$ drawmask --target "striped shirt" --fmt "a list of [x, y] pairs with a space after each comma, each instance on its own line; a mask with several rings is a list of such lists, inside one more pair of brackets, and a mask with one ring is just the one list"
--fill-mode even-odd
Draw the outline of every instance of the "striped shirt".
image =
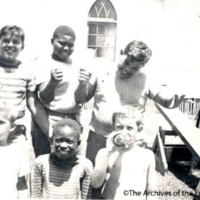
[[38, 157], [35, 162], [33, 174], [32, 193], [32, 198], [42, 198], [49, 199], [47, 198], [64, 199], [78, 199], [81, 190], [81, 199], [90, 199], [91, 195], [90, 183], [90, 179], [92, 170], [92, 164], [89, 160], [85, 158], [78, 163], [74, 166], [70, 166], [64, 169], [58, 167], [54, 165], [50, 158], [50, 154], [46, 154]]
[[28, 92], [34, 92], [35, 90], [35, 79], [28, 66], [23, 65], [25, 64], [21, 64], [17, 67], [10, 68], [8, 67], [4, 67], [0, 65], [0, 99], [7, 101], [10, 101], [12, 105], [19, 106], [17, 105], [25, 106], [26, 104], [26, 96]]

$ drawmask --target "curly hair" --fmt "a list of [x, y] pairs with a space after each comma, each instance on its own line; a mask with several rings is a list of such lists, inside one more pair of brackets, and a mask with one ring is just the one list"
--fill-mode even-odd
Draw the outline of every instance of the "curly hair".
[[0, 31], [0, 39], [4, 36], [8, 35], [6, 34], [11, 34], [12, 36], [16, 36], [20, 37], [20, 38], [22, 42], [22, 49], [24, 48], [25, 34], [23, 29], [15, 25], [7, 25], [3, 27]]
[[140, 41], [139, 41], [134, 40], [130, 42], [126, 47], [124, 51], [124, 53], [128, 54], [132, 59], [132, 61], [138, 62], [138, 63], [142, 64], [146, 64], [151, 57], [152, 55], [152, 50], [144, 43]]
[[54, 32], [53, 35], [53, 39], [57, 38], [61, 36], [66, 35], [70, 36], [75, 39], [76, 39], [76, 36], [74, 31], [71, 27], [63, 25], [62, 25], [58, 27], [57, 27]]

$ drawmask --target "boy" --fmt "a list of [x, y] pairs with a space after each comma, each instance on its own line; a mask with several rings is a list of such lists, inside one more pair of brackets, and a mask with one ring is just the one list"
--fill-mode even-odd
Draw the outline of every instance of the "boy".
[[[40, 74], [39, 73], [37, 77], [37, 81], [39, 97], [45, 107], [47, 111], [50, 127], [51, 129], [55, 124], [55, 123], [64, 118], [70, 118], [78, 121], [78, 117], [80, 112], [80, 105], [75, 101], [74, 96], [74, 92], [78, 85], [78, 78], [80, 69], [75, 66], [71, 56], [74, 50], [74, 48], [76, 37], [74, 30], [68, 26], [63, 25], [56, 28], [53, 35], [51, 42], [53, 46], [53, 51], [52, 55], [44, 59], [37, 60], [36, 66], [37, 64], [37, 70]], [[35, 137], [35, 147], [36, 155], [39, 155], [50, 152], [50, 145], [45, 137], [44, 139], [42, 132], [38, 128], [37, 133], [38, 137]], [[43, 69], [43, 73], [41, 73], [41, 69]], [[50, 132], [50, 137], [52, 136]], [[43, 148], [43, 150], [40, 149]]]
[[92, 167], [92, 163], [88, 159], [84, 158], [81, 159], [77, 157], [77, 153], [80, 142], [80, 136], [81, 130], [79, 124], [75, 121], [71, 119], [67, 118], [60, 121], [55, 125], [53, 132], [52, 142], [53, 148], [53, 153], [39, 156], [36, 160], [35, 163], [33, 175], [32, 192], [32, 198], [71, 199], [78, 199], [79, 195], [79, 191], [81, 191], [81, 199], [90, 199], [90, 182]]
[[101, 149], [98, 153], [95, 162], [95, 167], [93, 173], [92, 172], [91, 184], [94, 188], [98, 188], [102, 186], [105, 180], [105, 185], [102, 194], [102, 199], [146, 199], [155, 198], [155, 196], [147, 193], [151, 191], [155, 191], [156, 187], [155, 164], [155, 159], [153, 154], [150, 150], [142, 148], [135, 144], [136, 136], [138, 133], [138, 129], [141, 129], [141, 121], [137, 118], [136, 114], [132, 113], [131, 108], [124, 111], [113, 114], [113, 131], [108, 138], [106, 148]]
[[8, 140], [9, 132], [13, 129], [15, 128], [14, 122], [17, 116], [17, 112], [15, 115], [11, 110], [11, 106], [7, 103], [4, 101], [0, 101], [0, 156], [1, 160], [0, 169], [0, 193], [1, 199], [5, 199], [28, 198], [28, 191], [25, 179], [25, 176], [29, 174], [30, 171], [27, 160], [23, 153], [18, 149], [16, 145], [14, 145], [8, 144]]
[[[19, 53], [23, 50], [25, 37], [24, 32], [20, 27], [16, 26], [4, 26], [0, 31], [0, 82], [1, 86], [0, 93], [0, 99], [2, 99], [9, 102], [17, 108], [18, 112], [18, 119], [15, 123], [19, 125], [22, 125], [26, 123], [26, 127], [28, 122], [24, 120], [24, 117], [26, 104], [28, 104], [28, 108], [30, 109], [32, 116], [36, 121], [42, 130], [47, 134], [48, 132], [48, 122], [46, 114], [44, 108], [38, 99], [35, 93], [35, 79], [30, 69], [26, 64], [18, 60]], [[17, 137], [10, 137], [10, 141], [15, 139]], [[21, 133], [15, 133], [20, 134]]]

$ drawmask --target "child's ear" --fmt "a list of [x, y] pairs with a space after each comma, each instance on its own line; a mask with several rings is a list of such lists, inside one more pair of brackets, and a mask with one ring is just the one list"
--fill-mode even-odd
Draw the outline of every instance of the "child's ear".
[[53, 44], [54, 39], [52, 37], [51, 42], [52, 46]]

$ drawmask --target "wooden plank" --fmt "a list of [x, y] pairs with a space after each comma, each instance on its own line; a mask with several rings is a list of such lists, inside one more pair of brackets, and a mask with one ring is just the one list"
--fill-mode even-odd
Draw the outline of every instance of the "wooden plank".
[[197, 129], [191, 121], [177, 109], [167, 109], [157, 104], [155, 104], [157, 108], [164, 117], [168, 122], [171, 126], [172, 128], [179, 136], [196, 159], [196, 160], [200, 161], [200, 129]]

